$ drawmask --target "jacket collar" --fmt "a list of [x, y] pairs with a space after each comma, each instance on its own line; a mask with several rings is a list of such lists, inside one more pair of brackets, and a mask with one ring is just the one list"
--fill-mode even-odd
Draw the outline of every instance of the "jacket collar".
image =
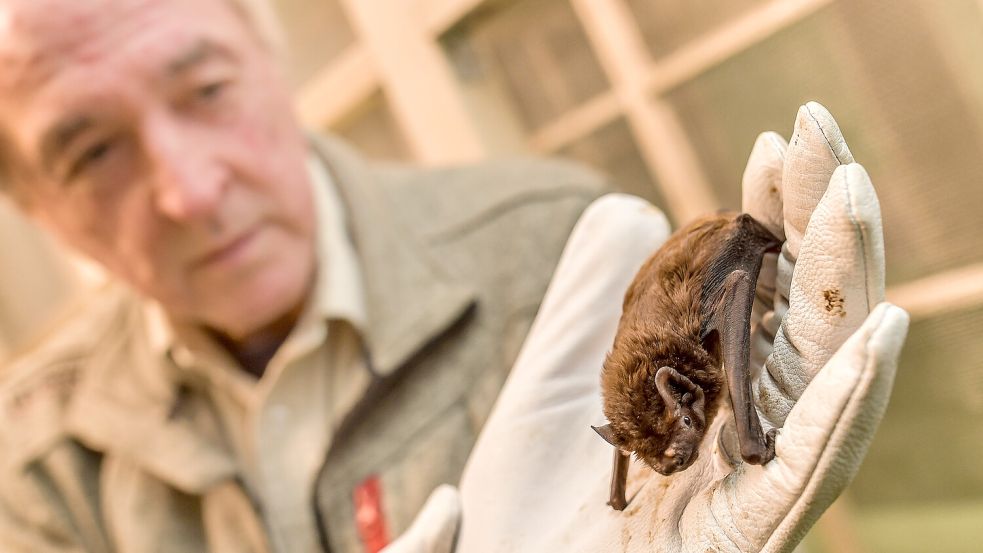
[[169, 355], [163, 355], [151, 346], [148, 333], [144, 332], [146, 309], [133, 293], [117, 284], [110, 284], [114, 295], [124, 296], [119, 305], [113, 331], [127, 338], [122, 340], [110, 339], [93, 351], [68, 407], [65, 423], [68, 432], [96, 451], [109, 452], [129, 463], [134, 463], [186, 493], [202, 493], [213, 485], [236, 476], [236, 465], [219, 431], [216, 419], [202, 398], [190, 402], [189, 383], [181, 383], [181, 373]]
[[[329, 138], [313, 138], [311, 143], [337, 185], [347, 211], [347, 228], [359, 259], [365, 293], [366, 325], [363, 331], [371, 370], [384, 381], [421, 349], [462, 317], [477, 297], [474, 290], [454, 280], [422, 246], [397, 215], [374, 171], [355, 153], [339, 141]], [[182, 384], [173, 361], [146, 342], [145, 334], [124, 346], [131, 351], [100, 352], [74, 394], [70, 408], [69, 431], [94, 449], [121, 454], [186, 493], [201, 493], [217, 483], [235, 477], [236, 466], [218, 428], [205, 409], [190, 407], [181, 412], [183, 390], [200, 388], [200, 383]], [[131, 319], [124, 328], [132, 332], [133, 325], [144, 323], [145, 310], [141, 307], [126, 314]]]
[[319, 154], [338, 185], [349, 215], [348, 227], [358, 255], [364, 280], [368, 323], [364, 333], [372, 369], [379, 376], [389, 376], [415, 353], [461, 317], [475, 301], [475, 291], [454, 279], [417, 241], [417, 237], [405, 225], [383, 192], [379, 179], [366, 163], [346, 145], [335, 139], [326, 137], [313, 137], [314, 150]]

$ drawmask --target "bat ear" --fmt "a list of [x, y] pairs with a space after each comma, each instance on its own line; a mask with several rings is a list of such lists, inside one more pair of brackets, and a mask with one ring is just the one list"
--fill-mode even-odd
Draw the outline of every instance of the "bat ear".
[[705, 398], [703, 390], [698, 387], [694, 396], [694, 398], [691, 404], [692, 413], [700, 420], [700, 426], [702, 427], [706, 424], [705, 411]]
[[704, 396], [703, 391], [688, 378], [671, 367], [665, 366], [656, 371], [655, 382], [658, 391], [669, 411], [674, 411], [676, 407], [692, 402], [702, 404]]
[[609, 423], [599, 427], [591, 425], [591, 428], [606, 441], [606, 442], [615, 447], [619, 447], [616, 442], [613, 431], [611, 427], [610, 423]]

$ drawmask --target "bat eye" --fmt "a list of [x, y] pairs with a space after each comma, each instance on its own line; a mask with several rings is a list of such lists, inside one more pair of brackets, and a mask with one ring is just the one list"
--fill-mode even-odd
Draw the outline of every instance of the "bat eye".
[[688, 427], [691, 426], [692, 422], [689, 416], [684, 416], [682, 420], [684, 425]]

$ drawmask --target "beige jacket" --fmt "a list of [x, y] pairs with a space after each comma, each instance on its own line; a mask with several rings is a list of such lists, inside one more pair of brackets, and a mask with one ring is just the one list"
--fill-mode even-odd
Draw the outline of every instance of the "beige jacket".
[[[457, 481], [468, 453], [536, 311], [568, 232], [585, 206], [603, 191], [599, 177], [566, 163], [520, 160], [437, 170], [368, 164], [341, 144], [327, 138], [316, 145], [345, 201], [351, 235], [364, 279], [368, 323], [363, 336], [373, 380], [366, 395], [350, 413], [334, 437], [311, 502], [320, 522], [319, 539], [325, 551], [360, 551], [364, 547], [356, 530], [353, 493], [369, 477], [379, 482], [386, 529], [391, 538], [405, 529], [431, 490], [440, 483]], [[167, 359], [154, 354], [142, 332], [144, 303], [119, 286], [106, 286], [43, 343], [4, 369], [0, 392], [0, 551], [185, 552], [189, 551], [254, 552], [274, 550], [266, 535], [262, 507], [250, 500], [202, 382], [179, 379]]]

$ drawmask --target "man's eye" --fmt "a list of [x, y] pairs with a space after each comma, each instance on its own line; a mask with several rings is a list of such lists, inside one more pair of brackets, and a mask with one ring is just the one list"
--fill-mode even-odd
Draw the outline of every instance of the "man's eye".
[[225, 89], [228, 83], [227, 81], [219, 81], [202, 86], [198, 88], [196, 93], [198, 98], [205, 101], [212, 101], [218, 98]]
[[85, 170], [91, 165], [97, 163], [105, 158], [110, 152], [114, 145], [112, 140], [105, 140], [93, 144], [84, 150], [82, 154], [72, 163], [69, 172], [69, 178], [74, 177]]

